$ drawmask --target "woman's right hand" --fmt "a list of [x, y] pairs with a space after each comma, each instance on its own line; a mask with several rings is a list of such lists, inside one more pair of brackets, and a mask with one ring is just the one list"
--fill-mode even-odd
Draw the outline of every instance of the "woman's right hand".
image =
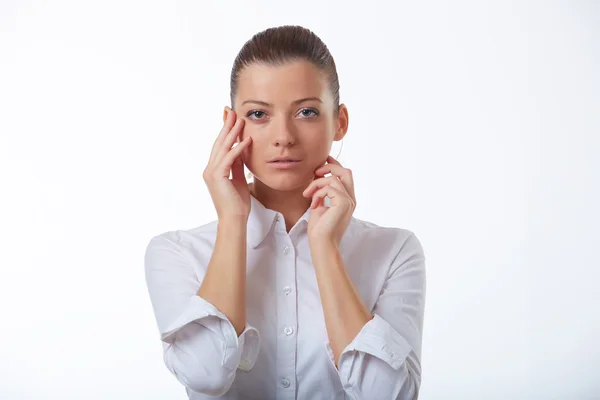
[[250, 211], [250, 191], [244, 173], [244, 166], [241, 155], [244, 149], [248, 147], [251, 142], [250, 135], [233, 147], [237, 140], [241, 135], [245, 122], [243, 118], [238, 118], [236, 112], [228, 108], [228, 113], [224, 125], [214, 143], [208, 164], [203, 173], [203, 178], [207, 186], [216, 210], [219, 220], [248, 218]]

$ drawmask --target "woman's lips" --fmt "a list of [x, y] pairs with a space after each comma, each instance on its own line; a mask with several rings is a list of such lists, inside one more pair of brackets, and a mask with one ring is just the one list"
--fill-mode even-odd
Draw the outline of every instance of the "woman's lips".
[[293, 168], [298, 165], [301, 161], [299, 160], [296, 160], [292, 161], [276, 161], [268, 162], [268, 165], [276, 169], [288, 169]]

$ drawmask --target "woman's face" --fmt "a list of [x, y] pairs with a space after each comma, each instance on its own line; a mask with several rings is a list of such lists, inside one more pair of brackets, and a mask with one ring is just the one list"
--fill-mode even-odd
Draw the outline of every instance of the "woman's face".
[[[309, 62], [299, 61], [285, 64], [281, 66], [271, 66], [255, 63], [245, 68], [240, 74], [234, 106], [238, 118], [245, 118], [245, 125], [240, 140], [248, 136], [252, 136], [252, 142], [243, 155], [244, 163], [257, 179], [272, 189], [284, 191], [297, 189], [304, 190], [309, 182], [314, 179], [314, 171], [324, 163], [331, 149], [332, 141], [342, 139], [347, 131], [348, 117], [346, 107], [341, 105], [339, 115], [335, 114], [333, 99], [324, 74]], [[286, 157], [297, 161], [290, 163], [272, 162], [275, 157]]]

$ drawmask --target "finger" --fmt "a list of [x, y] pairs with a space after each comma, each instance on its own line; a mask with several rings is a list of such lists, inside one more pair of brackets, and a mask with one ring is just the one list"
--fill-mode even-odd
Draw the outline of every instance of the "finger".
[[330, 173], [333, 175], [340, 176], [344, 174], [346, 169], [340, 165], [336, 164], [329, 163], [322, 166], [315, 170], [315, 175], [322, 176], [323, 176], [328, 173]]
[[220, 143], [231, 129], [232, 129], [238, 119], [237, 113], [229, 108], [230, 107], [226, 107], [226, 108], [229, 112], [222, 128], [216, 140], [216, 141]]
[[229, 178], [229, 177], [233, 163], [241, 154], [245, 148], [247, 148], [251, 142], [251, 137], [249, 136], [246, 138], [230, 150], [222, 159], [218, 167], [219, 174], [225, 177]]
[[325, 186], [330, 185], [334, 187], [343, 192], [347, 192], [341, 181], [335, 176], [330, 177], [320, 178], [313, 181], [309, 184], [309, 186], [304, 190], [303, 194], [306, 198], [312, 196], [314, 192], [320, 188]]
[[236, 120], [236, 113], [231, 109], [226, 119], [222, 128], [214, 142], [209, 159], [209, 163], [214, 162], [221, 146], [221, 144], [225, 137], [231, 130], [235, 124]]
[[239, 118], [229, 133], [225, 137], [222, 142], [220, 150], [220, 153], [217, 153], [217, 157], [221, 158], [224, 157], [227, 152], [229, 152], [236, 141], [243, 131], [243, 128], [245, 124], [245, 119]]
[[337, 189], [329, 185], [328, 185], [321, 188], [313, 194], [310, 208], [316, 208], [325, 197], [329, 197], [331, 199], [331, 203], [335, 205], [341, 204], [341, 201], [343, 201], [343, 198], [350, 200], [347, 194], [343, 193]]
[[339, 164], [329, 163], [315, 170], [315, 176], [323, 176], [328, 173], [330, 173], [338, 178], [342, 183], [346, 189], [347, 192], [351, 195], [354, 200], [355, 196], [354, 187], [354, 182], [351, 170], [343, 167]]
[[335, 164], [341, 166], [342, 166], [340, 162], [330, 155], [329, 155], [326, 161], [329, 163]]
[[243, 118], [238, 118], [235, 123], [231, 128], [220, 141], [218, 145], [215, 149], [215, 156], [213, 161], [218, 164], [229, 151], [235, 142], [235, 140], [239, 135], [241, 131], [241, 126], [244, 122]]

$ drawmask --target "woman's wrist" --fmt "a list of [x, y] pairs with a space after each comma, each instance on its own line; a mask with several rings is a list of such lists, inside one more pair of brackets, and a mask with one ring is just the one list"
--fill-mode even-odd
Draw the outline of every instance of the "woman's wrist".
[[309, 245], [311, 252], [317, 254], [334, 252], [339, 250], [337, 243], [333, 239], [325, 237], [309, 237]]
[[246, 232], [248, 221], [248, 217], [239, 216], [234, 217], [230, 217], [224, 218], [219, 218], [217, 227], [219, 231], [234, 233], [234, 232], [241, 231]]

